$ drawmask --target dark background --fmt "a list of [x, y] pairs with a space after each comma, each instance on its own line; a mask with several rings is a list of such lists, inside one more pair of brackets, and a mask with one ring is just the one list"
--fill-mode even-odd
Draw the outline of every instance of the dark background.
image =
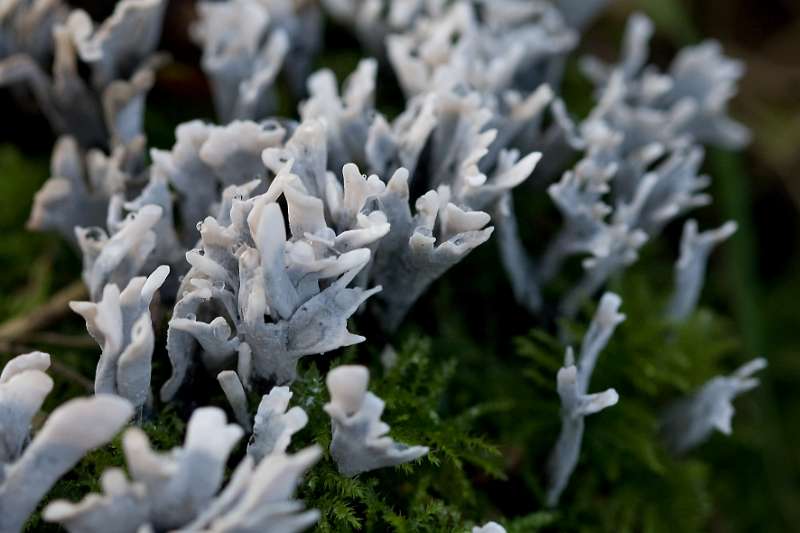
[[730, 488], [730, 494], [713, 530], [800, 531], [800, 337], [800, 258], [798, 242], [800, 191], [800, 2], [789, 0], [636, 0], [616, 3], [596, 25], [584, 46], [594, 51], [614, 46], [615, 30], [632, 10], [642, 9], [656, 21], [657, 33], [654, 52], [658, 58], [668, 59], [679, 46], [707, 38], [720, 40], [727, 54], [745, 61], [748, 70], [733, 105], [733, 116], [753, 129], [753, 144], [738, 154], [710, 150], [706, 168], [714, 179], [716, 220], [731, 218], [740, 222], [740, 231], [715, 256], [705, 297], [728, 309], [734, 318], [746, 352], [767, 357], [770, 366], [753, 398], [747, 400], [754, 416], [736, 420], [735, 431], [755, 444], [756, 453], [731, 454], [729, 468], [738, 470], [740, 482]]

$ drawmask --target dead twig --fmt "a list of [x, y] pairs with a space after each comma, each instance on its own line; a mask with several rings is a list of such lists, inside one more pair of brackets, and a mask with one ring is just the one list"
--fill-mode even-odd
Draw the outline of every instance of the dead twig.
[[70, 367], [51, 357], [51, 367], [54, 372], [75, 383], [90, 392], [94, 391], [94, 383], [84, 376]]
[[66, 315], [69, 311], [69, 302], [83, 299], [87, 297], [87, 291], [82, 281], [76, 281], [57, 292], [47, 301], [40, 306], [21, 316], [12, 319], [0, 325], [0, 342], [10, 343], [20, 340], [44, 328]]
[[25, 341], [33, 344], [40, 345], [38, 344], [62, 348], [87, 349], [97, 349], [97, 344], [92, 338], [87, 335], [69, 335], [53, 332], [34, 332], [24, 337]]
[[[69, 366], [56, 359], [51, 355], [50, 362], [50, 368], [52, 372], [70, 381], [84, 389], [88, 392], [92, 392], [94, 388], [93, 382]], [[31, 347], [6, 341], [0, 341], [0, 351], [17, 355], [34, 351], [36, 350]]]

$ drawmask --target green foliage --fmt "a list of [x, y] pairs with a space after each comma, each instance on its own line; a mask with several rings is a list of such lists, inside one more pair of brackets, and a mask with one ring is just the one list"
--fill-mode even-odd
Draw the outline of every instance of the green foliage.
[[[370, 388], [387, 403], [383, 418], [391, 427], [391, 435], [398, 441], [429, 446], [432, 452], [414, 463], [362, 474], [352, 479], [341, 476], [336, 470], [335, 464], [327, 454], [308, 476], [300, 491], [307, 504], [323, 511], [318, 531], [343, 531], [350, 530], [414, 532], [419, 531], [465, 531], [468, 518], [481, 517], [480, 510], [487, 506], [476, 486], [476, 478], [500, 479], [504, 476], [500, 451], [482, 437], [471, 432], [475, 421], [497, 407], [488, 404], [476, 407], [453, 416], [442, 416], [442, 407], [448, 386], [456, 369], [455, 360], [437, 360], [432, 353], [432, 342], [418, 337], [410, 337], [399, 350], [396, 365], [386, 370], [373, 367]], [[323, 377], [313, 364], [293, 386], [293, 402], [303, 407], [309, 415], [309, 426], [294, 438], [293, 448], [317, 443], [327, 451], [330, 441], [330, 420], [322, 408], [328, 399]]]
[[39, 305], [57, 288], [72, 280], [79, 271], [77, 264], [57, 237], [51, 235], [33, 234], [25, 230], [24, 226], [31, 208], [33, 196], [47, 177], [47, 156], [32, 156], [21, 152], [12, 145], [0, 144], [0, 259], [3, 275], [0, 279], [0, 319], [24, 312]]
[[541, 511], [515, 519], [507, 524], [506, 529], [508, 533], [522, 533], [536, 531], [556, 523], [559, 515], [555, 512]]
[[[617, 289], [623, 297], [622, 311], [629, 317], [618, 328], [600, 358], [591, 386], [592, 391], [613, 387], [621, 394], [619, 404], [588, 419], [581, 460], [561, 505], [562, 515], [557, 524], [557, 531], [659, 532], [704, 530], [710, 518], [712, 491], [709, 465], [695, 459], [671, 457], [660, 443], [658, 415], [668, 403], [688, 393], [717, 373], [729, 371], [736, 362], [732, 356], [741, 357], [731, 324], [707, 309], [701, 309], [680, 325], [670, 324], [658, 311], [664, 308], [664, 295], [656, 294], [644, 278], [632, 271]], [[524, 374], [540, 388], [555, 388], [555, 372], [562, 363], [563, 347], [554, 338], [541, 331], [535, 331], [517, 340], [517, 352], [530, 364]], [[567, 323], [564, 328], [567, 338], [580, 339], [585, 328]], [[551, 445], [554, 437], [552, 432], [545, 446]], [[579, 323], [588, 324], [589, 314]]]

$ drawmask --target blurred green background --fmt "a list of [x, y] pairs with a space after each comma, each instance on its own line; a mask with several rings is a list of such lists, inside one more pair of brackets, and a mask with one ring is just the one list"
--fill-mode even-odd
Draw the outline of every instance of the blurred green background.
[[608, 17], [621, 20], [630, 9], [642, 9], [653, 17], [659, 30], [658, 49], [669, 55], [679, 45], [710, 37], [722, 41], [726, 53], [745, 62], [748, 70], [733, 108], [734, 114], [754, 131], [754, 143], [741, 155], [710, 150], [706, 168], [714, 179], [716, 216], [738, 220], [741, 229], [717, 256], [709, 274], [706, 298], [733, 315], [746, 352], [767, 357], [771, 366], [763, 377], [763, 385], [739, 410], [748, 409], [749, 415], [737, 419], [736, 432], [746, 444], [714, 447], [711, 453], [727, 454], [726, 470], [736, 471], [714, 530], [800, 531], [800, 332], [800, 249], [798, 242], [800, 223], [800, 53], [800, 3], [793, 0], [725, 0], [683, 1], [644, 0], [617, 4]]
[[[721, 41], [727, 54], [745, 61], [748, 69], [731, 113], [754, 131], [753, 144], [740, 154], [709, 149], [705, 169], [713, 178], [714, 205], [696, 215], [709, 226], [731, 218], [740, 224], [739, 232], [713, 256], [703, 303], [731, 319], [739, 361], [760, 355], [770, 360], [761, 388], [736, 402], [735, 438], [716, 437], [696, 453], [713, 464], [712, 478], [716, 478], [706, 524], [711, 531], [800, 531], [800, 376], [800, 150], [800, 3], [796, 0], [627, 0], [614, 2], [586, 35], [580, 49], [607, 58], [615, 58], [626, 16], [638, 9], [652, 16], [658, 29], [652, 48], [653, 61], [664, 66], [680, 47], [709, 37]], [[80, 271], [80, 260], [57, 237], [25, 232], [24, 225], [33, 195], [46, 178], [50, 148], [54, 139], [45, 121], [20, 109], [13, 109], [0, 123], [0, 262], [3, 272], [0, 287], [0, 333], [14, 319], [41, 312], [41, 306], [62, 289], [74, 290]], [[177, 61], [163, 71], [149, 101], [147, 132], [152, 146], [170, 147], [174, 126], [183, 120], [212, 116], [208, 90], [197, 66], [198, 54], [184, 33], [192, 12], [192, 2], [175, 0], [170, 4], [163, 45]], [[32, 347], [51, 349], [56, 356], [58, 389], [49, 406], [60, 397], [85, 393], [93, 370], [92, 346], [78, 317], [66, 316], [37, 332], [9, 342], [0, 334], [0, 352], [16, 354]], [[318, 63], [333, 67], [340, 76], [350, 71], [359, 57], [349, 36], [331, 45]], [[588, 100], [588, 86], [568, 77], [564, 93]], [[113, 2], [71, 2], [89, 8], [97, 19], [109, 14]], [[668, 257], [674, 257], [679, 235], [674, 228], [667, 234]], [[648, 259], [651, 269], [670, 269], [657, 255]], [[512, 322], [524, 325], [530, 318], [520, 314]], [[491, 346], [498, 350], [509, 343], [497, 339]], [[282, 112], [293, 116], [293, 104], [286, 103]], [[475, 273], [466, 265], [459, 275]], [[580, 109], [582, 102], [567, 101]], [[2, 109], [10, 109], [5, 97]]]

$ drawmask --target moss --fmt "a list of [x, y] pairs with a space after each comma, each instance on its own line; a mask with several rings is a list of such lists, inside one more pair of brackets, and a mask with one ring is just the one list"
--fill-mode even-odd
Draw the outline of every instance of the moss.
[[[417, 337], [407, 340], [399, 350], [397, 366], [385, 371], [373, 364], [370, 388], [387, 403], [383, 418], [392, 428], [392, 436], [398, 441], [429, 446], [432, 452], [414, 463], [364, 474], [352, 479], [340, 476], [328, 455], [313, 469], [300, 489], [300, 495], [310, 507], [315, 507], [323, 511], [319, 531], [342, 531], [351, 529], [409, 531], [462, 531], [468, 518], [462, 515], [462, 511], [478, 519], [485, 504], [475, 486], [475, 481], [483, 476], [498, 478], [503, 477], [501, 455], [498, 449], [480, 436], [470, 433], [471, 422], [488, 412], [480, 407], [453, 417], [443, 418], [441, 409], [448, 385], [456, 367], [454, 360], [437, 360], [432, 353], [430, 340]], [[294, 386], [294, 402], [309, 413], [309, 426], [294, 438], [293, 448], [316, 443], [326, 449], [330, 441], [330, 422], [322, 407], [328, 399], [321, 374], [313, 364]]]

